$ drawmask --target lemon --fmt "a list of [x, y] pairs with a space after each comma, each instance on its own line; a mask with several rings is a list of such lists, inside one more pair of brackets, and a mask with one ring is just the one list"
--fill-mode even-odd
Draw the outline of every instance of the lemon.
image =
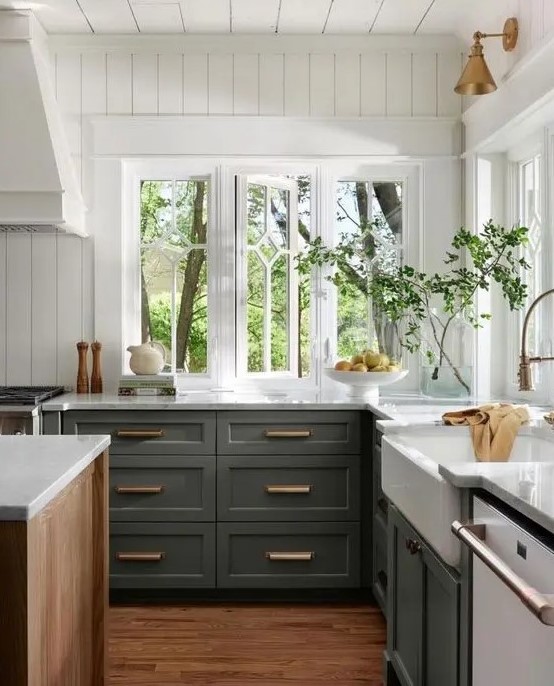
[[372, 351], [368, 351], [365, 355], [364, 360], [363, 360], [368, 368], [371, 369], [377, 365], [381, 364], [381, 354], [377, 352]]
[[359, 372], [366, 372], [369, 370], [368, 369], [365, 364], [361, 363], [357, 363], [352, 366], [352, 371]]

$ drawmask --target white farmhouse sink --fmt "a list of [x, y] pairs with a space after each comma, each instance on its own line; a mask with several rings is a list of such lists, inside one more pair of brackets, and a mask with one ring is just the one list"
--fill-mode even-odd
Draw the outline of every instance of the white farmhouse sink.
[[[384, 431], [382, 446], [382, 487], [385, 494], [446, 563], [457, 567], [460, 559], [460, 544], [450, 531], [452, 521], [461, 517], [461, 502], [460, 491], [449, 483], [439, 472], [439, 465], [475, 464], [477, 469], [488, 469], [488, 465], [497, 470], [502, 469], [502, 463], [476, 463], [468, 427], [450, 427], [442, 425], [408, 426], [396, 421], [383, 421], [378, 424]], [[509, 463], [524, 462], [554, 462], [554, 437], [551, 430], [532, 427], [523, 427], [514, 443]]]

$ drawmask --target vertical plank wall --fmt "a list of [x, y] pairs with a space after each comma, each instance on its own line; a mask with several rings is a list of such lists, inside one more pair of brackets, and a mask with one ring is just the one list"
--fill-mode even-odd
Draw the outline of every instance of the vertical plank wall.
[[[129, 115], [133, 116], [208, 115], [319, 117], [459, 117], [462, 102], [451, 90], [460, 71], [461, 55], [457, 52], [394, 50], [295, 52], [164, 52], [162, 42], [159, 51], [152, 49], [106, 51], [90, 47], [57, 49], [52, 55], [52, 78], [66, 126], [66, 131], [77, 175], [80, 180], [86, 204], [91, 205], [83, 149], [83, 124], [88, 116]], [[92, 285], [93, 241], [70, 236], [0, 235], [0, 384], [57, 383], [74, 385], [76, 369], [75, 342], [83, 338], [90, 341], [93, 334]]]

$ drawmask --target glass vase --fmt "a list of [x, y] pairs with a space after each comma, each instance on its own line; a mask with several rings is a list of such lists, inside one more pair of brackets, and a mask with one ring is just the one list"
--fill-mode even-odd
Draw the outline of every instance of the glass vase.
[[420, 383], [420, 388], [423, 395], [436, 398], [462, 398], [471, 396], [473, 392], [473, 353], [474, 327], [459, 313], [452, 318], [447, 314], [434, 309], [422, 329], [422, 340], [421, 351], [423, 356], [421, 368]]
[[401, 368], [402, 364], [403, 348], [401, 344], [402, 336], [401, 327], [401, 323], [397, 322], [392, 322], [387, 316], [380, 312], [374, 309], [371, 319], [369, 341], [369, 348], [375, 351], [387, 355], [390, 365], [395, 365]]

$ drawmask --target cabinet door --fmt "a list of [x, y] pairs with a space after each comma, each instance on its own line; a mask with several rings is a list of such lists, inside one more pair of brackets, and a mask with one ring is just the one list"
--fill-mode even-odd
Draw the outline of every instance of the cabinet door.
[[400, 515], [395, 508], [390, 507], [388, 514], [388, 573], [387, 644], [388, 652], [401, 686], [415, 686], [420, 684], [423, 604], [423, 566], [421, 556], [421, 543], [416, 533]]
[[459, 582], [439, 560], [428, 549], [424, 548], [422, 557], [423, 567], [423, 676], [420, 684], [427, 686], [458, 686], [459, 679]]

